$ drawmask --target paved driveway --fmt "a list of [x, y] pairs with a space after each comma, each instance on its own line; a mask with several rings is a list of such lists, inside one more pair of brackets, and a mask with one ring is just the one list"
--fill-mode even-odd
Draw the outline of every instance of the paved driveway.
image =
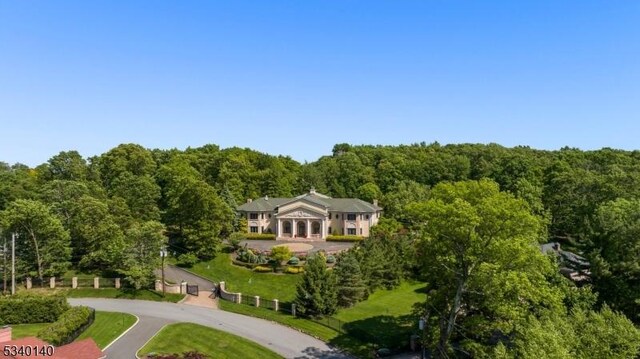
[[135, 352], [165, 324], [173, 322], [189, 322], [203, 325], [231, 333], [246, 338], [264, 346], [287, 358], [349, 358], [349, 356], [339, 353], [324, 342], [290, 328], [264, 320], [228, 312], [180, 304], [134, 300], [89, 298], [68, 298], [69, 302], [73, 305], [83, 305], [92, 307], [98, 310], [130, 313], [139, 317], [140, 321], [133, 329], [109, 347], [106, 351], [110, 358], [126, 359], [135, 358]]

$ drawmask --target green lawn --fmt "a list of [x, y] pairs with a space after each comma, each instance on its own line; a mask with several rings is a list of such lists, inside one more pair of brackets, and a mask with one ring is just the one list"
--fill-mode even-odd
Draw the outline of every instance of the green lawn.
[[88, 338], [92, 338], [96, 343], [102, 349], [135, 323], [137, 319], [132, 315], [124, 313], [108, 312], [97, 311], [95, 319], [91, 326], [80, 335], [77, 340]]
[[257, 273], [247, 268], [233, 265], [229, 254], [225, 253], [220, 253], [215, 259], [208, 261], [198, 263], [188, 270], [213, 280], [215, 282], [225, 281], [228, 290], [236, 292], [240, 292], [244, 295], [259, 296], [266, 299], [279, 299], [280, 302], [289, 302], [293, 300], [295, 296], [296, 286], [302, 274], [289, 274]]
[[196, 351], [217, 358], [223, 359], [227, 358], [231, 359], [240, 358], [283, 358], [270, 350], [244, 338], [204, 326], [188, 323], [176, 323], [165, 327], [148, 343], [137, 354], [144, 355], [151, 353], [165, 354], [182, 353], [189, 351]]
[[69, 289], [65, 292], [68, 297], [73, 298], [107, 298], [130, 299], [158, 301], [179, 302], [185, 295], [177, 294], [168, 294], [163, 298], [161, 293], [158, 293], [154, 291], [145, 289], [144, 290], [134, 291], [125, 289], [105, 288], [101, 289], [85, 288], [79, 288], [75, 289]]
[[11, 325], [12, 329], [12, 336], [14, 339], [26, 337], [35, 336], [42, 329], [50, 325], [52, 323], [37, 323], [35, 324], [23, 324]]

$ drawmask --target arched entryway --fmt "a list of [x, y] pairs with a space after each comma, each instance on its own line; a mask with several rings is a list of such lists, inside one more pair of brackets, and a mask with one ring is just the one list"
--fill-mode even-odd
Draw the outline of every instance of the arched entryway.
[[292, 236], [292, 225], [290, 221], [284, 221], [283, 224], [282, 232], [284, 236]]
[[298, 221], [297, 223], [297, 227], [296, 236], [305, 238], [307, 237], [306, 228], [306, 223], [303, 221]]
[[318, 221], [313, 221], [311, 225], [311, 233], [312, 237], [320, 237], [321, 227], [321, 223]]

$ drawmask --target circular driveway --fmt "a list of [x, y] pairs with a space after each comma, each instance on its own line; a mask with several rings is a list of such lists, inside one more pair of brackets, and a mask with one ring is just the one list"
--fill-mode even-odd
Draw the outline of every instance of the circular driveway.
[[285, 245], [299, 244], [312, 246], [313, 248], [301, 250], [311, 253], [323, 250], [330, 253], [343, 251], [353, 247], [356, 243], [348, 242], [313, 241], [280, 240], [244, 240], [240, 242], [240, 246], [244, 246], [246, 244], [248, 248], [257, 249], [261, 251], [268, 251], [274, 246], [287, 244]]
[[255, 342], [287, 358], [351, 358], [330, 347], [322, 341], [288, 327], [260, 319], [223, 311], [181, 304], [135, 300], [88, 298], [68, 298], [69, 304], [89, 306], [97, 310], [129, 313], [137, 316], [140, 320], [132, 329], [105, 350], [109, 357], [123, 359], [135, 358], [135, 353], [160, 329], [167, 324], [177, 322], [190, 322], [206, 326], [234, 334]]

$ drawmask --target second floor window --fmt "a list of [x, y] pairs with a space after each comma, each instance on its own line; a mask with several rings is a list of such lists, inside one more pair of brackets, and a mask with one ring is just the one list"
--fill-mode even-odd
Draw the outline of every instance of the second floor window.
[[258, 219], [258, 213], [250, 213], [250, 219]]
[[356, 214], [348, 214], [347, 217], [348, 220], [356, 220]]
[[250, 228], [250, 232], [253, 233], [258, 233], [258, 227], [256, 226], [251, 226]]

